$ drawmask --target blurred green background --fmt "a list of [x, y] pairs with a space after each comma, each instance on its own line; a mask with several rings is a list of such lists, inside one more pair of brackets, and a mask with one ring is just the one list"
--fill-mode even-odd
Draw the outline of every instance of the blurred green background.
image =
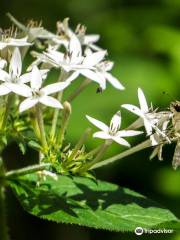
[[[121, 103], [132, 103], [137, 104], [137, 88], [141, 87], [144, 91], [148, 101], [153, 103], [154, 107], [162, 109], [167, 109], [171, 101], [179, 98], [180, 70], [180, 0], [56, 0], [26, 0], [22, 1], [14, 0], [1, 0], [0, 7], [1, 27], [10, 27], [10, 22], [6, 16], [6, 12], [11, 12], [19, 21], [26, 22], [30, 19], [43, 20], [44, 27], [53, 31], [57, 20], [61, 20], [65, 17], [70, 17], [71, 26], [75, 27], [78, 22], [85, 24], [88, 28], [88, 33], [98, 33], [102, 36], [99, 45], [108, 50], [110, 59], [116, 62], [113, 71], [114, 75], [118, 77], [127, 89], [123, 91], [118, 91], [109, 86], [106, 91], [101, 94], [96, 94], [97, 85], [94, 84], [83, 92], [81, 96], [73, 102], [73, 113], [67, 136], [68, 140], [75, 143], [81, 134], [89, 125], [85, 117], [85, 113], [108, 123], [115, 112], [120, 109]], [[152, 149], [134, 155], [96, 171], [98, 178], [110, 181], [142, 193], [170, 209], [174, 214], [180, 218], [180, 170], [174, 171], [171, 166], [174, 146], [167, 146], [163, 153], [164, 161], [160, 162], [157, 158], [150, 162], [149, 155]], [[12, 194], [8, 191], [8, 213], [12, 239], [17, 240], [45, 239], [60, 240], [95, 240], [99, 238], [114, 240], [121, 239], [137, 239], [134, 233], [114, 233], [96, 230], [75, 226], [51, 223], [42, 221], [24, 212]], [[136, 118], [126, 111], [122, 111], [122, 123], [124, 127]], [[152, 238], [176, 240], [180, 238], [180, 234], [154, 236]], [[115, 143], [106, 156], [110, 156], [120, 152], [124, 149]], [[88, 140], [88, 148], [91, 149], [102, 141], [96, 140]], [[18, 163], [22, 166], [27, 164], [29, 160], [17, 155]], [[72, 86], [67, 94], [71, 92], [80, 82], [80, 80]], [[11, 168], [16, 166], [17, 160], [8, 163]], [[143, 139], [138, 138], [131, 144], [136, 144]], [[11, 153], [5, 151], [5, 155], [14, 155], [11, 147]], [[141, 236], [140, 239], [148, 239], [153, 236]], [[16, 146], [12, 147], [16, 150]]]

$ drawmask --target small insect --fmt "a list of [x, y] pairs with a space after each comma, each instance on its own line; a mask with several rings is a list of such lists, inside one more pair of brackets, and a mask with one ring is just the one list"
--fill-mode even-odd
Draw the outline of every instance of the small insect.
[[172, 164], [175, 169], [179, 166], [180, 166], [180, 101], [175, 101], [170, 104], [170, 111], [171, 111], [173, 115], [172, 118], [172, 122], [174, 129], [174, 133], [175, 137], [177, 137], [178, 138], [174, 153], [173, 160]]
[[102, 87], [98, 87], [96, 90], [96, 93], [102, 93], [103, 91]]

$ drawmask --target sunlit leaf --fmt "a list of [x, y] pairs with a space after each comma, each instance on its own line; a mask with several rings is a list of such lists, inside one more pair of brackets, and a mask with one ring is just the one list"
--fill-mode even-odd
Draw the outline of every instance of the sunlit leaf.
[[50, 178], [40, 181], [40, 185], [38, 188], [37, 183], [38, 179], [36, 175], [28, 175], [20, 179], [11, 181], [10, 185], [25, 210], [34, 215], [41, 218], [57, 222], [70, 223], [101, 229], [105, 229], [113, 231], [133, 231], [138, 226], [146, 228], [151, 228], [160, 225], [163, 229], [163, 223], [172, 222], [177, 222], [177, 218], [168, 210], [143, 196], [130, 190], [107, 182], [99, 181], [96, 182], [87, 178], [77, 177], [59, 176], [57, 181]]

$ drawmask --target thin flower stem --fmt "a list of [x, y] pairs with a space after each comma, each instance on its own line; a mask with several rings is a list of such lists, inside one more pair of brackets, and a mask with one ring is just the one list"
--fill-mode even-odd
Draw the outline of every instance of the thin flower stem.
[[10, 93], [7, 98], [6, 108], [5, 109], [2, 120], [1, 125], [1, 130], [3, 130], [5, 128], [9, 114], [11, 108], [12, 102], [13, 104], [14, 94], [12, 93]]
[[[55, 109], [53, 117], [51, 131], [50, 135], [53, 139], [54, 138], [56, 130], [58, 120], [59, 114], [60, 109], [59, 111], [59, 109]], [[63, 70], [62, 69], [59, 77], [58, 82], [60, 82], [64, 81], [67, 76], [67, 73]], [[62, 91], [58, 93], [57, 99], [60, 101], [62, 100], [63, 92], [64, 91]]]
[[110, 145], [111, 145], [112, 141], [107, 141], [103, 144], [102, 144], [97, 154], [97, 155], [94, 160], [90, 162], [82, 168], [81, 172], [85, 172], [89, 170], [89, 168], [90, 170], [92, 166], [99, 162], [102, 158], [104, 154]]
[[42, 145], [46, 150], [47, 146], [46, 135], [44, 125], [43, 117], [41, 108], [40, 104], [37, 104], [35, 108], [36, 108], [36, 116], [39, 127], [41, 137], [40, 137], [41, 139]]
[[58, 132], [57, 143], [58, 141], [59, 146], [61, 146], [63, 142], [65, 133], [66, 130], [68, 125], [71, 112], [71, 106], [66, 100], [66, 103], [65, 101], [63, 105], [64, 107], [64, 108], [62, 112], [62, 116], [61, 127], [59, 131]]
[[38, 123], [36, 116], [36, 112], [34, 108], [31, 110], [33, 110], [31, 114], [32, 114], [31, 117], [31, 121], [34, 132], [37, 138], [40, 140], [41, 136]]
[[85, 79], [80, 85], [67, 99], [68, 102], [72, 102], [86, 87], [91, 83], [91, 80], [89, 79]]
[[86, 140], [89, 136], [91, 132], [91, 129], [89, 128], [87, 128], [79, 140], [72, 152], [68, 159], [69, 162], [73, 160], [73, 159], [76, 155], [85, 142]]
[[102, 145], [99, 146], [87, 153], [86, 158], [87, 159], [89, 157], [93, 156], [98, 153]]
[[30, 166], [16, 170], [13, 170], [6, 173], [5, 176], [6, 179], [11, 179], [16, 178], [20, 176], [22, 176], [28, 174], [29, 174], [40, 171], [47, 169], [51, 164], [49, 163], [45, 163], [43, 164], [39, 164]]
[[95, 169], [103, 166], [114, 162], [130, 155], [134, 153], [149, 147], [151, 146], [151, 139], [150, 141], [149, 139], [145, 141], [125, 151], [117, 155], [115, 155], [115, 156], [100, 162], [92, 166], [90, 169]]

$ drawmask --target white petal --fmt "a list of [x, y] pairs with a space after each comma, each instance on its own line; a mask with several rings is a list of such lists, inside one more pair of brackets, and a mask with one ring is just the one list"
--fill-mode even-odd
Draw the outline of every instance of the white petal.
[[149, 121], [144, 118], [143, 121], [144, 119], [144, 125], [147, 133], [147, 137], [148, 136], [152, 134], [152, 125]]
[[60, 83], [56, 83], [48, 85], [41, 89], [41, 91], [45, 93], [45, 95], [47, 95], [55, 93], [61, 91], [66, 88], [69, 84], [69, 82], [58, 82]]
[[77, 71], [75, 72], [73, 72], [65, 81], [69, 83], [70, 83], [74, 80], [79, 76], [79, 72]]
[[93, 136], [95, 138], [107, 139], [111, 139], [111, 137], [108, 133], [101, 131], [94, 133]]
[[58, 65], [61, 61], [62, 63], [64, 59], [64, 54], [60, 52], [53, 50], [48, 50], [47, 54], [45, 51], [44, 54], [44, 55], [56, 62]]
[[32, 77], [32, 73], [30, 72], [28, 73], [26, 73], [20, 76], [19, 81], [21, 83], [26, 83], [30, 82]]
[[44, 96], [40, 98], [39, 97], [39, 102], [47, 106], [57, 108], [63, 108], [62, 104], [56, 99], [52, 97], [48, 96]]
[[107, 73], [107, 71], [111, 71], [114, 65], [114, 62], [110, 61], [105, 61], [103, 62], [104, 64], [104, 69]]
[[104, 78], [100, 75], [95, 72], [92, 71], [88, 69], [83, 69], [79, 70], [80, 73], [89, 79], [94, 81], [98, 83], [104, 90], [105, 88], [105, 78]]
[[116, 132], [120, 129], [121, 123], [121, 113], [119, 110], [112, 118], [110, 124], [110, 128], [111, 132], [117, 133]]
[[0, 70], [0, 80], [5, 81], [6, 81], [10, 78], [9, 74], [5, 71], [1, 69]]
[[149, 109], [148, 108], [147, 102], [143, 92], [139, 87], [138, 90], [138, 96], [140, 107], [142, 111], [142, 112], [147, 113]]
[[126, 109], [139, 116], [143, 118], [145, 117], [142, 111], [137, 107], [133, 105], [129, 104], [124, 104], [120, 106]]
[[159, 144], [159, 140], [158, 142], [159, 138], [157, 134], [154, 134], [150, 136], [151, 144], [153, 146], [155, 146]]
[[21, 55], [19, 49], [16, 47], [14, 51], [10, 62], [9, 71], [12, 75], [14, 77], [19, 77], [21, 74], [22, 68], [22, 64]]
[[2, 96], [10, 93], [12, 91], [10, 89], [5, 86], [5, 84], [1, 84], [0, 87], [0, 96]]
[[91, 117], [87, 115], [86, 114], [86, 118], [94, 125], [98, 128], [105, 132], [108, 132], [109, 128], [107, 125], [102, 122]]
[[[27, 72], [29, 73], [26, 73], [22, 75], [21, 75], [19, 79], [21, 83], [27, 83], [31, 81], [32, 76], [32, 72]], [[44, 69], [42, 70], [43, 69], [39, 70], [41, 75], [42, 79], [45, 79], [47, 76], [48, 71], [49, 73], [49, 69]]]
[[100, 35], [96, 34], [87, 34], [89, 35], [85, 35], [84, 40], [84, 44], [87, 45], [90, 43], [94, 43], [98, 41], [100, 39]]
[[107, 52], [105, 51], [99, 51], [91, 54], [89, 54], [84, 58], [83, 65], [90, 67], [94, 66], [100, 62], [102, 61], [105, 56]]
[[80, 42], [76, 35], [74, 34], [73, 34], [70, 40], [69, 47], [69, 51], [73, 60], [78, 56], [81, 56], [82, 55], [82, 51]]
[[143, 131], [128, 130], [120, 130], [122, 131], [118, 131], [117, 136], [122, 137], [124, 137], [135, 136], [143, 133]]
[[105, 78], [116, 88], [120, 90], [124, 90], [125, 89], [123, 85], [120, 83], [118, 79], [113, 76], [109, 73], [106, 72], [105, 74]]
[[28, 98], [26, 99], [22, 102], [21, 103], [19, 107], [19, 111], [22, 112], [31, 108], [37, 104], [38, 103], [38, 99], [36, 98], [37, 99], [32, 98]]
[[33, 44], [28, 42], [27, 41], [27, 37], [25, 37], [23, 38], [17, 39], [11, 38], [9, 41], [8, 45], [11, 46], [21, 47], [22, 46], [29, 46]]
[[31, 80], [31, 88], [35, 90], [39, 90], [41, 88], [42, 84], [42, 79], [40, 71], [37, 67], [38, 66], [33, 66]]
[[129, 147], [130, 147], [130, 144], [124, 139], [119, 137], [113, 136], [115, 137], [112, 137], [113, 140], [119, 144], [122, 145]]
[[26, 97], [31, 97], [32, 95], [32, 91], [30, 87], [24, 84], [7, 83], [6, 83], [6, 86], [13, 92], [21, 96]]
[[49, 69], [40, 69], [40, 72], [42, 79], [46, 79], [47, 78], [47, 74], [49, 71]]

